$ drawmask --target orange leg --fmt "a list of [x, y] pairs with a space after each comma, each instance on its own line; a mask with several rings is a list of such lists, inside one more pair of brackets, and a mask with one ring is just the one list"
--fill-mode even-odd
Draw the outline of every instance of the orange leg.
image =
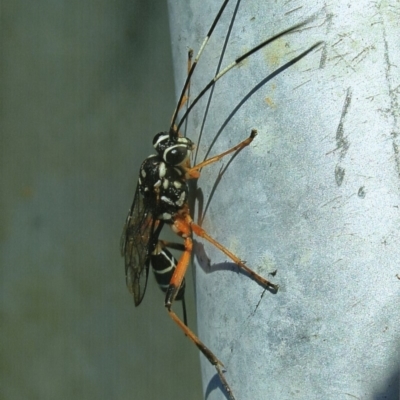
[[189, 264], [192, 250], [192, 241], [191, 236], [192, 232], [201, 237], [207, 240], [219, 249], [235, 262], [238, 266], [244, 270], [254, 279], [265, 288], [271, 287], [276, 291], [279, 287], [265, 279], [250, 269], [236, 256], [210, 236], [198, 225], [193, 222], [188, 212], [188, 208], [184, 206], [180, 214], [175, 219], [172, 228], [176, 233], [184, 238], [183, 253], [176, 267], [167, 290], [165, 301], [165, 306], [171, 318], [180, 328], [183, 332], [198, 348], [216, 369], [222, 383], [228, 395], [230, 400], [235, 400], [233, 393], [226, 380], [223, 373], [223, 364], [212, 352], [208, 347], [203, 344], [200, 340], [182, 321], [172, 310], [172, 305], [178, 292], [183, 280]]
[[199, 170], [204, 167], [213, 163], [219, 160], [225, 156], [236, 151], [239, 151], [250, 144], [253, 140], [257, 134], [257, 130], [253, 129], [249, 137], [241, 142], [237, 145], [233, 147], [222, 153], [208, 159], [190, 168], [186, 172], [186, 178], [199, 178], [200, 174]]
[[230, 258], [241, 268], [245, 271], [255, 280], [262, 286], [266, 288], [270, 287], [277, 291], [279, 287], [278, 285], [272, 283], [255, 272], [246, 266], [243, 261], [236, 256], [214, 239], [208, 235], [206, 231], [198, 225], [191, 220], [190, 224], [193, 232], [197, 235], [205, 239], [219, 249]]
[[[230, 400], [235, 400], [232, 392], [225, 378], [222, 370], [224, 367], [222, 363], [211, 351], [208, 347], [203, 344], [200, 340], [182, 321], [171, 309], [172, 305], [181, 285], [189, 263], [192, 250], [192, 239], [186, 236], [184, 244], [185, 249], [177, 265], [174, 273], [171, 279], [169, 287], [166, 294], [165, 305], [169, 314], [172, 319], [180, 328], [184, 333], [198, 348], [202, 352], [212, 365], [214, 365], [222, 383], [228, 395]], [[184, 231], [190, 231], [190, 226], [183, 220], [178, 219], [174, 224], [177, 229], [181, 228]]]
[[235, 400], [235, 398], [230, 387], [226, 380], [222, 370], [224, 367], [222, 363], [216, 357], [199, 339], [179, 318], [171, 309], [171, 305], [167, 309], [170, 316], [173, 320], [181, 329], [184, 333], [198, 348], [206, 357], [212, 365], [214, 365], [216, 369], [220, 379], [229, 397], [229, 400]]
[[171, 306], [180, 288], [188, 267], [190, 260], [192, 249], [192, 239], [189, 237], [185, 238], [183, 254], [179, 260], [172, 277], [170, 281], [169, 286], [166, 293], [165, 305], [167, 308]]

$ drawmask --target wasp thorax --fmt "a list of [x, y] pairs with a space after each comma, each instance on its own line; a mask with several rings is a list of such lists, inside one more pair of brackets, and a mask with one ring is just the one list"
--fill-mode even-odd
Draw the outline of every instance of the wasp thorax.
[[173, 166], [177, 166], [181, 164], [187, 160], [190, 155], [192, 150], [194, 146], [192, 141], [187, 138], [177, 136], [173, 136], [165, 132], [160, 132], [154, 137], [153, 141], [153, 145], [157, 152], [163, 159], [166, 163]]

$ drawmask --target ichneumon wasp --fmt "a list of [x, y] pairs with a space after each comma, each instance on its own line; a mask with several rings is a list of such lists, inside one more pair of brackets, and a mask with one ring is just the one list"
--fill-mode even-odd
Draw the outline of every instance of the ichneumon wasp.
[[[190, 139], [180, 134], [180, 128], [199, 99], [225, 74], [251, 55], [278, 38], [299, 29], [304, 23], [293, 26], [264, 41], [239, 57], [216, 75], [200, 92], [186, 109], [178, 123], [178, 113], [187, 102], [186, 92], [189, 88], [191, 78], [202, 53], [229, 0], [225, 0], [214, 20], [193, 62], [192, 61], [192, 51], [189, 51], [188, 74], [172, 117], [169, 130], [155, 135], [152, 143], [157, 153], [145, 159], [140, 168], [138, 182], [133, 201], [126, 220], [121, 239], [121, 252], [125, 259], [126, 284], [133, 296], [136, 307], [142, 302], [147, 285], [149, 270], [151, 263], [158, 285], [166, 293], [165, 306], [170, 316], [186, 335], [199, 349], [216, 369], [222, 383], [230, 399], [234, 400], [234, 395], [223, 374], [223, 363], [200, 340], [187, 326], [184, 299], [185, 282], [184, 277], [190, 261], [193, 246], [192, 239], [193, 233], [211, 243], [232, 260], [253, 279], [263, 287], [276, 292], [279, 286], [264, 278], [246, 266], [242, 260], [214, 239], [208, 235], [206, 231], [192, 220], [188, 203], [189, 192], [187, 180], [199, 178], [201, 169], [219, 160], [227, 155], [241, 150], [251, 144], [257, 133], [255, 129], [251, 131], [250, 136], [235, 146], [222, 153], [191, 166], [190, 158], [195, 145]], [[159, 237], [164, 225], [169, 225], [176, 234], [181, 237], [184, 243], [174, 243], [161, 240]], [[175, 300], [182, 300], [184, 321], [179, 318], [172, 309], [172, 305]], [[168, 248], [183, 251], [180, 259], [176, 260]], [[301, 57], [317, 47], [321, 43], [317, 43], [301, 55]]]

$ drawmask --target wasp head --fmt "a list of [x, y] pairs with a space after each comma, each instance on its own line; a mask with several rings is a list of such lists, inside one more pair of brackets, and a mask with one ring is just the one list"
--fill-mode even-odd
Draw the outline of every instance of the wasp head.
[[190, 139], [183, 137], [170, 135], [168, 132], [160, 132], [154, 137], [153, 141], [153, 145], [157, 152], [167, 164], [173, 166], [177, 166], [182, 164], [187, 161], [194, 147], [193, 143]]

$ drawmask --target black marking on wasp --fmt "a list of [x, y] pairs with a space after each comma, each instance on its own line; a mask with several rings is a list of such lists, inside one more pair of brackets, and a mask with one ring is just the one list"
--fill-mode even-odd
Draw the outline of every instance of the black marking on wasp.
[[[199, 178], [201, 169], [219, 160], [229, 154], [240, 151], [251, 143], [257, 134], [256, 130], [252, 130], [249, 137], [227, 151], [206, 160], [192, 167], [190, 163], [190, 157], [194, 147], [193, 142], [179, 133], [179, 129], [196, 103], [220, 78], [246, 58], [281, 36], [293, 32], [305, 24], [304, 22], [285, 30], [261, 43], [235, 60], [215, 76], [194, 99], [176, 126], [177, 115], [187, 100], [185, 93], [189, 90], [190, 81], [199, 59], [220, 17], [229, 0], [225, 0], [216, 17], [193, 62], [190, 61], [193, 53], [189, 52], [188, 75], [183, 87], [173, 115], [169, 131], [157, 133], [152, 142], [157, 154], [149, 156], [141, 165], [138, 182], [133, 202], [128, 214], [121, 239], [121, 251], [125, 259], [126, 283], [134, 298], [135, 305], [139, 305], [143, 298], [147, 284], [149, 267], [151, 262], [158, 284], [166, 292], [165, 306], [170, 316], [188, 337], [215, 367], [222, 383], [230, 399], [234, 400], [234, 395], [223, 374], [223, 364], [200, 340], [186, 325], [186, 314], [184, 309], [184, 323], [172, 310], [172, 304], [175, 300], [184, 299], [185, 282], [184, 277], [189, 264], [192, 250], [192, 234], [202, 237], [219, 249], [231, 259], [253, 279], [263, 287], [273, 292], [278, 291], [278, 285], [272, 283], [247, 267], [243, 261], [214, 239], [191, 219], [188, 203], [188, 191], [187, 180]], [[160, 232], [165, 224], [169, 225], [176, 234], [183, 240], [183, 244], [171, 243], [159, 239]], [[174, 248], [183, 252], [178, 262], [166, 248]], [[303, 56], [321, 44], [317, 43], [305, 52]]]
[[[156, 201], [152, 198], [153, 194], [149, 189], [159, 175], [160, 163], [151, 155], [141, 166], [139, 179], [132, 205], [128, 214], [121, 239], [121, 253], [125, 258], [125, 273], [127, 286], [134, 298], [135, 306], [139, 305], [143, 299], [146, 290], [150, 263], [152, 265], [154, 274], [159, 286], [165, 293], [178, 262], [168, 250], [166, 246], [183, 251], [184, 245], [166, 242], [158, 239], [164, 224], [163, 220], [158, 218]], [[187, 318], [184, 298], [185, 282], [184, 279], [176, 298], [182, 301], [185, 325]]]

